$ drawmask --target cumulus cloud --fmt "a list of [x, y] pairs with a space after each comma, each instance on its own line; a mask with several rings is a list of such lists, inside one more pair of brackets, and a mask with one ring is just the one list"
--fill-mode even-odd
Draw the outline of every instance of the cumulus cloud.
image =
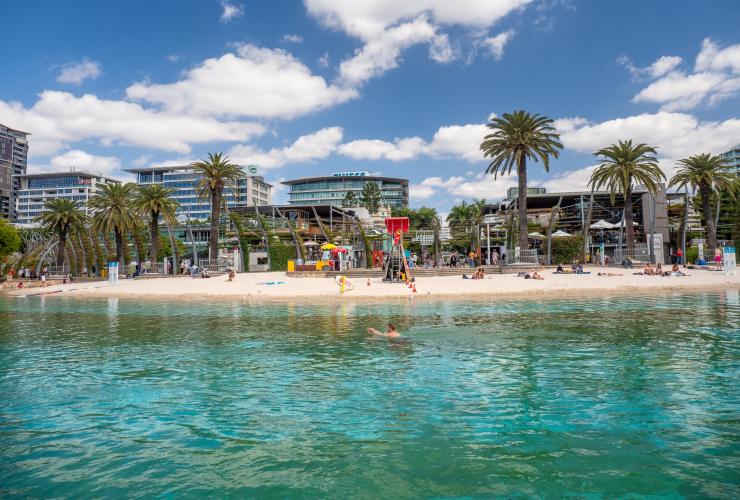
[[249, 44], [241, 44], [236, 47], [236, 52], [209, 59], [185, 73], [184, 78], [177, 82], [168, 84], [157, 84], [149, 82], [136, 83], [127, 89], [127, 97], [158, 105], [171, 112], [202, 115], [241, 116], [269, 118], [293, 118], [352, 99], [358, 95], [356, 90], [330, 85], [320, 76], [313, 75], [307, 67], [289, 53], [279, 49], [262, 48]]
[[228, 153], [232, 161], [241, 164], [256, 164], [265, 169], [277, 168], [289, 163], [308, 162], [328, 157], [337, 148], [343, 137], [343, 131], [341, 127], [328, 127], [300, 137], [289, 146], [282, 148], [275, 148], [265, 151], [251, 144], [244, 144], [233, 147]]
[[66, 92], [43, 91], [34, 105], [28, 109], [19, 103], [0, 101], [0, 114], [6, 122], [12, 123], [20, 129], [32, 131], [33, 153], [44, 156], [54, 154], [71, 142], [93, 139], [99, 140], [101, 144], [107, 146], [118, 144], [184, 153], [189, 152], [193, 143], [205, 143], [217, 141], [244, 141], [265, 132], [264, 126], [258, 123], [234, 121], [221, 121], [207, 117], [196, 117], [147, 109], [137, 104], [124, 101], [105, 100], [89, 94], [78, 97]]
[[325, 68], [329, 66], [330, 62], [330, 58], [328, 52], [324, 52], [324, 53], [317, 61], [320, 66]]
[[222, 13], [219, 20], [223, 23], [228, 23], [235, 19], [244, 15], [244, 9], [243, 5], [236, 3], [223, 0], [220, 2], [222, 9]]
[[299, 35], [295, 34], [287, 34], [283, 36], [283, 40], [284, 42], [297, 43], [302, 43], [304, 38]]
[[511, 29], [510, 30], [500, 33], [496, 36], [487, 38], [481, 44], [486, 48], [490, 55], [494, 57], [495, 60], [500, 60], [503, 56], [505, 46], [515, 34], [515, 30]]
[[86, 58], [85, 58], [81, 61], [72, 61], [62, 66], [59, 74], [56, 79], [57, 82], [65, 84], [79, 85], [84, 81], [88, 79], [95, 80], [101, 73], [101, 66], [99, 62]]
[[93, 174], [100, 174], [108, 176], [121, 168], [121, 163], [118, 158], [111, 156], [99, 156], [93, 155], [81, 150], [74, 149], [57, 156], [51, 157], [50, 162], [52, 171], [69, 170], [73, 168], [77, 171], [84, 171]]
[[482, 172], [471, 177], [453, 176], [446, 179], [437, 176], [424, 179], [421, 183], [410, 186], [410, 196], [419, 199], [427, 199], [433, 196], [444, 194], [456, 196], [462, 199], [484, 198], [488, 200], [504, 199], [508, 189], [517, 185], [517, 179], [516, 175], [495, 178]]
[[379, 140], [357, 140], [346, 143], [339, 146], [338, 152], [343, 155], [358, 160], [366, 159], [371, 160], [386, 159], [392, 161], [398, 161], [407, 160], [415, 157], [423, 151], [426, 145], [423, 139], [416, 137], [409, 138], [397, 138], [394, 142], [390, 142]]
[[658, 59], [648, 68], [635, 68], [627, 58], [621, 58], [620, 62], [626, 66], [633, 75], [647, 74], [654, 81], [635, 95], [632, 101], [659, 104], [663, 110], [672, 111], [689, 110], [703, 104], [712, 105], [736, 94], [740, 89], [740, 43], [723, 48], [709, 38], [706, 38], [696, 59], [693, 72], [689, 73], [675, 69], [681, 64], [681, 58], [674, 56], [664, 56]]

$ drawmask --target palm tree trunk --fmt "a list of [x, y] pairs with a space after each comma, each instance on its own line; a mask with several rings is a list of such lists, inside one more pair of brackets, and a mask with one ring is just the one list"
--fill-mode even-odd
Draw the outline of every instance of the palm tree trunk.
[[631, 190], [629, 189], [624, 192], [624, 215], [625, 229], [627, 252], [628, 255], [634, 255], [634, 233], [633, 216], [631, 196]]
[[77, 234], [73, 232], [68, 239], [75, 254], [75, 269], [74, 274], [77, 276], [82, 276], [82, 273], [85, 266], [85, 257], [78, 238]]
[[702, 202], [702, 208], [704, 213], [707, 232], [708, 245], [710, 252], [717, 248], [717, 240], [716, 227], [710, 201], [710, 186], [705, 183], [699, 185]]
[[209, 242], [209, 259], [214, 260], [218, 258], [219, 223], [222, 191], [218, 189], [213, 189], [211, 199], [212, 204], [211, 213], [211, 226]]
[[526, 156], [520, 156], [517, 167], [518, 179], [518, 197], [519, 235], [519, 240], [520, 250], [523, 251], [528, 249], [528, 235], [527, 212], [527, 181], [526, 160]]
[[105, 247], [107, 254], [107, 260], [112, 262], [112, 258], [115, 254], [118, 261], [117, 253], [112, 242], [111, 242], [109, 233], [105, 230], [102, 235]]
[[152, 263], [156, 263], [158, 259], [159, 243], [159, 233], [158, 222], [159, 214], [154, 211], [151, 212], [150, 233], [150, 259]]
[[87, 273], [88, 277], [93, 276], [92, 268], [95, 261], [95, 254], [89, 239], [87, 235], [84, 231], [84, 229], [80, 229], [77, 234], [80, 246], [83, 248], [85, 257], [85, 262], [87, 269]]
[[56, 265], [59, 267], [63, 266], [66, 254], [66, 232], [62, 229], [58, 230], [59, 243], [57, 249], [57, 260]]
[[93, 249], [95, 253], [96, 259], [96, 275], [100, 276], [102, 271], [105, 267], [107, 262], [107, 257], [103, 249], [100, 244], [100, 241], [98, 235], [91, 233], [89, 236], [91, 240]]

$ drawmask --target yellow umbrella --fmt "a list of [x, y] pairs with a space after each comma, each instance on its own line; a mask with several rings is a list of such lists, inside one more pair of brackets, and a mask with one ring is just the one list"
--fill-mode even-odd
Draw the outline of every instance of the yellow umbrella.
[[323, 250], [331, 250], [335, 248], [337, 248], [337, 246], [331, 243], [326, 243], [320, 247], [322, 251]]

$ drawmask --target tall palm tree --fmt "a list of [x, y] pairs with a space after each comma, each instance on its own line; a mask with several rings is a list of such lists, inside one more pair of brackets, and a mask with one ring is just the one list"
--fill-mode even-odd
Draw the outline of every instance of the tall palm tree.
[[56, 233], [59, 239], [57, 255], [57, 266], [63, 266], [66, 254], [66, 244], [71, 232], [83, 228], [87, 217], [79, 208], [77, 202], [63, 198], [58, 198], [49, 200], [44, 203], [44, 211], [34, 220], [43, 227]]
[[723, 159], [719, 156], [706, 153], [679, 160], [680, 167], [670, 181], [669, 186], [679, 188], [690, 187], [694, 190], [698, 190], [701, 197], [702, 207], [706, 223], [708, 244], [710, 248], [717, 248], [717, 229], [716, 224], [710, 203], [710, 199], [713, 192], [727, 191], [734, 198], [737, 181], [737, 176], [732, 172], [732, 168], [728, 160]]
[[226, 187], [231, 188], [235, 191], [237, 180], [244, 175], [240, 167], [229, 162], [228, 156], [224, 157], [221, 153], [208, 154], [208, 159], [192, 163], [193, 170], [202, 176], [200, 181], [196, 188], [197, 195], [204, 199], [210, 199], [211, 205], [211, 225], [209, 247], [210, 259], [216, 259], [218, 255], [219, 221], [221, 210], [221, 205], [224, 201], [223, 194]]
[[491, 158], [491, 162], [485, 172], [489, 174], [500, 175], [510, 174], [515, 164], [518, 178], [518, 197], [519, 243], [520, 247], [523, 251], [528, 248], [527, 213], [527, 160], [542, 161], [545, 171], [549, 171], [549, 157], [557, 158], [563, 146], [560, 142], [560, 136], [555, 130], [552, 119], [536, 114], [532, 114], [523, 110], [518, 110], [492, 119], [486, 126], [493, 131], [485, 136], [480, 148], [486, 158]]
[[125, 264], [123, 260], [125, 239], [127, 234], [135, 225], [135, 211], [133, 205], [133, 196], [136, 191], [136, 185], [132, 183], [121, 184], [116, 182], [111, 184], [104, 184], [99, 187], [99, 192], [89, 200], [88, 205], [93, 214], [93, 225], [96, 230], [106, 233], [113, 232], [115, 237], [116, 249], [116, 258], [119, 263], [119, 269], [123, 269]]
[[474, 235], [476, 247], [476, 254], [478, 257], [477, 265], [481, 265], [481, 251], [480, 230], [485, 214], [486, 200], [483, 198], [474, 201], [471, 205], [471, 221], [475, 231], [475, 235]]
[[594, 156], [601, 158], [601, 162], [593, 172], [588, 184], [595, 191], [605, 186], [611, 195], [611, 199], [613, 204], [617, 193], [622, 193], [624, 201], [624, 220], [626, 235], [626, 243], [629, 251], [634, 250], [634, 230], [631, 194], [635, 185], [643, 185], [653, 196], [660, 188], [659, 183], [666, 178], [655, 159], [656, 149], [643, 143], [633, 144], [631, 140], [618, 142], [595, 152]]
[[152, 263], [156, 263], [159, 249], [159, 220], [161, 216], [166, 223], [174, 224], [176, 212], [179, 203], [170, 196], [174, 193], [174, 189], [167, 188], [160, 184], [140, 185], [134, 199], [134, 205], [139, 212], [144, 216], [149, 218], [150, 240], [150, 259]]

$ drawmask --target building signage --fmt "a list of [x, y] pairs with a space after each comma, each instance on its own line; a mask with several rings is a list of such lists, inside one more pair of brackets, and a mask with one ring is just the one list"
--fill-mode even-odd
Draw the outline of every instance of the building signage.
[[252, 164], [247, 166], [247, 171], [250, 176], [254, 176], [258, 175], [259, 171], [259, 169], [257, 165]]
[[368, 176], [370, 172], [366, 171], [359, 171], [357, 172], [340, 172], [332, 173], [331, 176], [338, 177], [359, 177]]

